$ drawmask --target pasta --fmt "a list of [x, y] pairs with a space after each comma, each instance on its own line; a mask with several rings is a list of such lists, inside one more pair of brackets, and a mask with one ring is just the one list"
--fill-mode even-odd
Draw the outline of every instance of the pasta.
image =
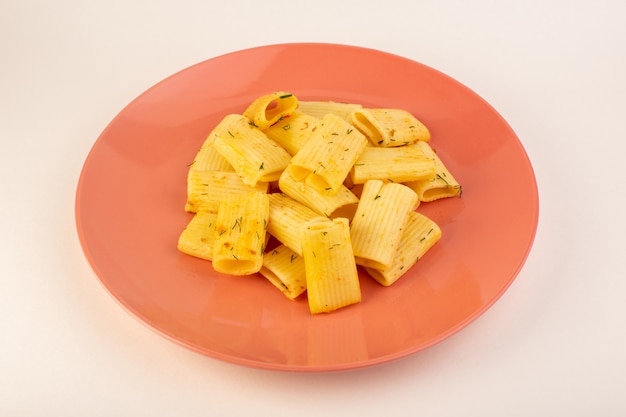
[[217, 135], [212, 145], [231, 165], [246, 185], [255, 186], [257, 182], [266, 182], [277, 181], [280, 175], [291, 159], [290, 154], [277, 144], [258, 128], [250, 124], [249, 120], [242, 115], [230, 114], [223, 119], [217, 129]]
[[355, 210], [359, 200], [357, 196], [350, 191], [346, 186], [342, 185], [336, 194], [330, 196], [326, 193], [321, 193], [315, 188], [304, 182], [294, 180], [289, 171], [285, 170], [279, 180], [279, 187], [286, 195], [310, 208], [319, 214], [329, 218], [336, 217], [340, 215], [351, 219]]
[[379, 180], [371, 180], [365, 183], [359, 204], [351, 226], [351, 238], [357, 264], [378, 269], [384, 269], [390, 266], [399, 243], [405, 222], [410, 211], [414, 211], [418, 204], [417, 195], [409, 188], [401, 184], [391, 183], [384, 183]]
[[264, 130], [268, 137], [273, 140], [285, 149], [289, 154], [293, 156], [301, 149], [312, 134], [320, 124], [320, 120], [310, 115], [296, 111], [288, 117], [282, 119]]
[[[430, 145], [430, 131], [407, 110], [388, 108], [364, 108], [361, 104], [330, 101], [299, 101], [292, 93], [280, 91], [258, 97], [240, 114], [227, 114], [204, 140], [188, 168], [185, 210], [194, 214], [178, 237], [177, 249], [184, 254], [210, 261], [215, 271], [231, 275], [262, 275], [290, 301], [305, 295], [310, 314], [328, 313], [362, 301], [359, 267], [383, 287], [391, 286], [421, 259], [441, 238], [442, 230], [435, 222], [417, 211], [420, 204], [461, 194], [461, 186]], [[276, 240], [266, 252], [270, 237]]]
[[242, 194], [254, 191], [267, 192], [268, 188], [268, 183], [258, 182], [254, 187], [244, 184], [236, 173], [232, 171], [203, 171], [190, 169], [187, 184], [187, 201], [184, 209], [189, 212], [207, 211], [217, 213], [219, 202], [228, 195]]
[[306, 291], [306, 283], [304, 259], [293, 251], [284, 245], [281, 245], [266, 253], [263, 258], [263, 264], [260, 273], [265, 277], [285, 295], [289, 299], [293, 300]]
[[215, 239], [213, 253], [213, 266], [216, 271], [233, 275], [246, 275], [259, 272], [262, 265], [266, 231], [269, 218], [269, 201], [267, 193], [253, 192], [245, 194], [229, 196], [220, 201], [219, 208], [215, 222]]
[[209, 260], [213, 260], [213, 248], [215, 240], [215, 222], [217, 218], [217, 213], [203, 211], [195, 214], [183, 231], [179, 237], [177, 248], [182, 252], [202, 259]]
[[302, 256], [302, 234], [305, 227], [311, 220], [323, 217], [309, 208], [292, 199], [286, 195], [281, 193], [273, 193], [268, 196], [270, 204], [268, 232], [286, 246], [300, 256]]
[[297, 181], [305, 181], [320, 192], [325, 192], [330, 195], [336, 194], [338, 192], [356, 160], [360, 157], [367, 143], [367, 139], [346, 121], [332, 114], [327, 114], [322, 120], [320, 125], [303, 147], [292, 159], [287, 169], [293, 178]]
[[332, 311], [361, 301], [361, 294], [360, 285], [350, 238], [350, 231], [348, 220], [343, 218], [339, 218], [332, 221], [313, 221], [306, 227], [302, 243], [309, 307], [312, 314]]
[[440, 227], [434, 222], [422, 214], [415, 212], [410, 212], [404, 228], [402, 234], [400, 241], [392, 262], [389, 266], [383, 269], [365, 268], [368, 273], [372, 277], [383, 286], [390, 286], [408, 271], [441, 237], [442, 233]]
[[406, 184], [417, 193], [421, 201], [429, 202], [443, 198], [453, 197], [461, 194], [461, 186], [428, 143], [423, 142], [419, 142], [414, 145], [419, 147], [424, 153], [434, 161], [435, 173], [433, 177], [429, 179], [425, 179], [407, 182]]
[[351, 122], [351, 116], [352, 112], [362, 108], [361, 104], [330, 101], [299, 101], [299, 111], [317, 118], [322, 119], [327, 114], [333, 114], [348, 122]]
[[298, 100], [293, 94], [286, 92], [276, 92], [261, 96], [254, 100], [243, 113], [243, 116], [250, 120], [251, 124], [261, 129], [264, 129], [284, 118], [288, 116], [295, 111], [298, 105]]
[[435, 165], [434, 160], [424, 154], [421, 148], [412, 145], [408, 146], [383, 148], [371, 146], [366, 148], [361, 156], [354, 165], [351, 172], [351, 180], [353, 184], [362, 184], [366, 181], [372, 179], [401, 183], [410, 181], [425, 180], [433, 178], [435, 174]]
[[389, 147], [402, 146], [419, 141], [430, 141], [430, 133], [426, 126], [406, 110], [380, 108], [382, 109], [358, 109], [351, 113], [351, 120], [354, 125], [377, 146]]

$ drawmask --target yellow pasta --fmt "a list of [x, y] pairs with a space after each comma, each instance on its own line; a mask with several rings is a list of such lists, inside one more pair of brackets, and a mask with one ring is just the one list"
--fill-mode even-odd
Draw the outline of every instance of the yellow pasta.
[[355, 110], [351, 115], [351, 121], [364, 135], [368, 137], [373, 144], [384, 147], [390, 147], [401, 146], [420, 141], [430, 141], [430, 133], [426, 126], [408, 111], [400, 109], [378, 108], [374, 109], [370, 108]]
[[296, 154], [304, 145], [312, 134], [320, 124], [320, 120], [307, 114], [296, 111], [288, 117], [281, 120], [264, 130], [268, 137], [273, 140], [285, 149], [292, 156]]
[[330, 195], [326, 193], [321, 193], [315, 188], [304, 182], [295, 181], [288, 170], [285, 170], [279, 180], [279, 186], [281, 191], [293, 199], [312, 209], [319, 214], [329, 218], [337, 217], [338, 212], [343, 217], [347, 217], [351, 220], [359, 200], [348, 188], [342, 185], [337, 193]]
[[362, 104], [331, 101], [299, 101], [299, 106], [298, 110], [303, 113], [310, 115], [319, 119], [321, 119], [327, 114], [333, 114], [340, 117], [345, 121], [350, 122], [352, 112], [362, 108]]
[[[210, 261], [217, 272], [233, 275], [261, 274], [291, 301], [306, 293], [310, 314], [328, 313], [362, 301], [358, 271], [360, 267], [382, 286], [390, 286], [399, 279], [440, 240], [443, 231], [429, 218], [415, 211], [420, 203], [461, 194], [461, 186], [429, 145], [430, 132], [417, 118], [405, 110], [389, 108], [364, 108], [361, 104], [330, 101], [299, 101], [292, 93], [281, 91], [257, 97], [241, 114], [227, 114], [203, 142], [188, 170], [186, 211], [194, 214], [178, 238], [177, 247], [180, 252]], [[264, 253], [271, 236], [280, 242], [276, 248]]]
[[279, 246], [265, 254], [263, 258], [263, 265], [260, 271], [261, 275], [265, 277], [285, 295], [289, 299], [293, 300], [306, 291], [306, 280], [304, 259], [293, 251], [284, 245]]
[[427, 142], [417, 142], [414, 146], [420, 147], [426, 155], [433, 159], [435, 166], [435, 174], [431, 179], [419, 180], [405, 183], [417, 193], [421, 201], [429, 202], [444, 198], [452, 197], [461, 195], [461, 186], [439, 157], [430, 146]]
[[302, 243], [306, 275], [308, 301], [310, 312], [314, 314], [332, 311], [361, 301], [361, 289], [350, 238], [348, 219], [338, 218], [331, 221], [313, 221], [306, 227]]
[[403, 228], [409, 212], [414, 211], [419, 201], [416, 194], [409, 188], [401, 184], [393, 183], [384, 183], [379, 180], [370, 180], [365, 183], [359, 204], [351, 226], [351, 237], [357, 264], [378, 269], [384, 269], [390, 266], [399, 244]]
[[293, 94], [281, 91], [261, 96], [254, 100], [243, 113], [243, 116], [250, 120], [253, 125], [261, 129], [264, 129], [293, 113], [298, 106], [298, 100]]
[[391, 265], [386, 268], [379, 270], [371, 268], [364, 268], [368, 273], [372, 277], [383, 286], [389, 286], [393, 284], [424, 256], [427, 251], [441, 238], [442, 232], [439, 226], [429, 218], [418, 212], [410, 212], [403, 230], [399, 245]]
[[202, 211], [195, 214], [183, 231], [179, 237], [177, 248], [182, 252], [202, 259], [209, 260], [213, 260], [213, 248], [215, 240], [215, 222], [217, 218], [217, 213], [207, 212]]
[[333, 114], [327, 114], [322, 120], [321, 124], [308, 141], [292, 159], [287, 169], [296, 181], [305, 181], [320, 192], [332, 195], [338, 192], [356, 160], [360, 157], [367, 143], [367, 139], [351, 125]]
[[218, 124], [208, 136], [203, 143], [200, 149], [197, 153], [193, 161], [190, 165], [190, 171], [196, 170], [203, 171], [233, 171], [231, 164], [213, 147], [213, 143], [216, 137], [225, 132], [219, 132], [225, 126]]
[[273, 193], [268, 195], [270, 204], [268, 232], [283, 244], [291, 249], [298, 255], [302, 256], [302, 238], [303, 230], [310, 221], [314, 219], [319, 219], [328, 220], [312, 210], [282, 193]]
[[219, 203], [225, 196], [236, 194], [242, 194], [254, 191], [267, 192], [268, 188], [268, 183], [258, 182], [254, 187], [244, 184], [236, 173], [232, 171], [225, 172], [219, 171], [208, 171], [190, 170], [188, 175], [187, 186], [187, 201], [184, 209], [189, 212], [207, 211], [216, 213], [218, 209]]
[[212, 145], [232, 166], [244, 183], [253, 186], [258, 182], [266, 182], [277, 181], [280, 175], [291, 160], [290, 154], [272, 140], [258, 128], [250, 124], [249, 120], [242, 115], [230, 114], [223, 119], [217, 129], [217, 135]]
[[408, 146], [383, 148], [381, 147], [366, 147], [362, 155], [354, 164], [350, 177], [353, 184], [362, 184], [366, 181], [372, 179], [379, 179], [384, 181], [397, 182], [403, 182], [430, 179], [435, 176], [435, 164], [433, 160], [425, 155], [423, 151], [418, 147]]
[[259, 192], [246, 193], [248, 194], [229, 196], [220, 201], [219, 208], [215, 222], [215, 238], [213, 254], [213, 266], [216, 271], [233, 275], [247, 275], [259, 272], [262, 266], [264, 248], [267, 225], [269, 220], [269, 200], [267, 194]]

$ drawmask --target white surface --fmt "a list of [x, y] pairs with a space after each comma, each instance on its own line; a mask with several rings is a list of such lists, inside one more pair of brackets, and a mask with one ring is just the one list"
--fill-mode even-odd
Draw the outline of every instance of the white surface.
[[[285, 1], [83, 1], [4, 0], [0, 5], [0, 329], [0, 416], [197, 416], [201, 415], [310, 416], [317, 415], [530, 416], [626, 416], [626, 264], [624, 257], [626, 191], [624, 153], [626, 149], [626, 3], [620, 0], [576, 1], [531, 0], [522, 2], [414, 0], [289, 2]], [[436, 346], [402, 360], [359, 371], [325, 374], [280, 373], [246, 368], [199, 355], [162, 338], [128, 315], [105, 291], [86, 262], [78, 242], [74, 220], [75, 188], [84, 159], [100, 132], [127, 103], [162, 78], [198, 62], [231, 51], [265, 44], [302, 41], [330, 42], [364, 46], [398, 54], [439, 69], [473, 89], [496, 108], [518, 134], [534, 165], [539, 187], [541, 212], [535, 245], [517, 280], [489, 311], [464, 330]]]

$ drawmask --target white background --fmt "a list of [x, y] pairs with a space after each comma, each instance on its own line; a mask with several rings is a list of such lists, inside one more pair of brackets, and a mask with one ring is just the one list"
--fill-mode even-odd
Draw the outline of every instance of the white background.
[[[84, 1], [4, 0], [0, 2], [0, 376], [0, 416], [190, 416], [213, 415], [296, 416], [339, 415], [372, 416], [626, 416], [626, 219], [626, 144], [626, 3], [621, 0], [569, 1], [546, 0], [508, 1], [387, 0], [383, 1], [206, 1], [130, 0]], [[74, 200], [78, 176], [92, 144], [111, 119], [131, 100], [158, 81], [193, 64], [232, 51], [266, 44], [305, 41], [351, 44], [399, 54], [442, 71], [475, 90], [502, 114], [519, 136], [533, 164], [539, 186], [540, 218], [534, 247], [516, 281], [492, 308], [461, 332], [431, 348], [401, 360], [363, 370], [328, 374], [297, 374], [252, 369], [201, 356], [163, 338], [126, 313], [102, 287], [81, 252], [74, 223]]]

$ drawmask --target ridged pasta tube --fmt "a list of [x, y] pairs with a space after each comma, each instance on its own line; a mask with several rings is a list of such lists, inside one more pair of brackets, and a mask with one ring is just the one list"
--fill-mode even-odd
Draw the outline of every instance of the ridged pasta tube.
[[231, 165], [245, 184], [253, 186], [258, 182], [266, 182], [277, 181], [280, 175], [292, 159], [289, 153], [272, 140], [260, 129], [250, 124], [248, 119], [241, 115], [232, 114], [226, 116], [220, 123], [217, 129], [217, 135], [212, 145]]
[[396, 183], [384, 183], [378, 179], [365, 182], [358, 207], [354, 216], [351, 227], [351, 237], [357, 264], [378, 269], [384, 269], [389, 267], [397, 250], [405, 223], [409, 212], [414, 211], [419, 201], [415, 192], [404, 185]]
[[269, 218], [269, 201], [267, 193], [253, 192], [241, 195], [229, 196], [220, 201], [215, 227], [215, 240], [213, 254], [213, 266], [216, 271], [232, 275], [247, 275], [259, 272], [262, 266], [263, 254], [266, 241], [266, 231]]
[[258, 97], [249, 105], [243, 113], [244, 116], [251, 121], [253, 125], [261, 129], [264, 129], [288, 116], [295, 111], [298, 106], [298, 99], [291, 93], [280, 91]]
[[400, 241], [393, 260], [389, 267], [379, 270], [371, 268], [365, 268], [368, 274], [383, 286], [390, 286], [408, 271], [412, 266], [416, 264], [435, 243], [439, 241], [442, 235], [440, 227], [433, 221], [423, 214], [416, 212], [410, 212], [404, 228], [402, 234]]
[[305, 230], [302, 244], [306, 275], [308, 301], [310, 312], [314, 314], [333, 311], [338, 309], [361, 301], [361, 289], [350, 238], [350, 232], [348, 220], [344, 218], [338, 218], [331, 221], [312, 221]]
[[389, 147], [402, 146], [420, 141], [430, 141], [430, 133], [427, 127], [408, 111], [402, 109], [384, 108], [362, 108], [354, 111], [351, 115], [351, 121], [361, 132], [367, 136], [374, 145], [385, 147]]

